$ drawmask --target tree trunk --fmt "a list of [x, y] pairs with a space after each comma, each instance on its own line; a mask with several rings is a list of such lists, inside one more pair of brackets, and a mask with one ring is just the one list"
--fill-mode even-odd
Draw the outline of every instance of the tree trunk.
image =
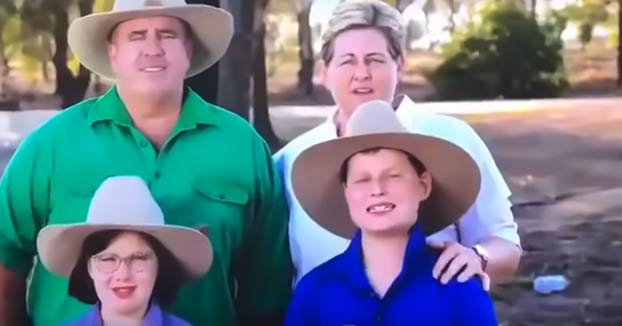
[[233, 15], [234, 21], [234, 34], [230, 45], [225, 55], [220, 61], [218, 77], [218, 104], [235, 113], [248, 120], [250, 105], [250, 90], [251, 60], [249, 60], [249, 55], [252, 50], [252, 35], [254, 7], [252, 2], [248, 0], [223, 0], [221, 3], [222, 7], [227, 10]]
[[5, 55], [4, 48], [4, 44], [1, 38], [0, 41], [0, 78], [8, 76], [9, 72], [8, 60], [7, 59]]
[[[56, 72], [56, 87], [55, 94], [60, 95], [62, 100], [62, 108], [66, 108], [83, 100], [89, 84], [90, 78], [90, 71], [81, 65], [77, 76], [74, 76], [67, 65], [68, 57], [67, 31], [69, 26], [69, 20], [66, 8], [59, 5], [51, 4], [50, 9], [55, 18], [54, 33], [54, 38], [56, 46], [56, 51], [52, 59]], [[79, 1], [79, 6], [81, 17], [92, 12], [93, 0], [88, 1]]]
[[[211, 103], [218, 103], [218, 91], [219, 77], [218, 73], [219, 62], [206, 70], [186, 80], [185, 85], [191, 88], [205, 100]], [[187, 4], [207, 4], [216, 7], [220, 7], [220, 0], [187, 0]]]
[[457, 9], [456, 6], [455, 0], [447, 0], [450, 12], [449, 17], [450, 25], [449, 29], [450, 35], [453, 35], [456, 27], [455, 19], [456, 9]]
[[537, 15], [536, 8], [537, 10], [537, 0], [531, 0], [531, 10], [532, 18], [534, 18], [535, 19]]
[[281, 144], [273, 129], [270, 118], [269, 109], [267, 85], [265, 42], [266, 27], [263, 19], [265, 11], [269, 1], [265, 0], [256, 0], [255, 9], [255, 29], [255, 33], [253, 51], [253, 124], [256, 129], [273, 150], [280, 148]]
[[618, 86], [622, 86], [622, 0], [618, 0], [618, 46], [617, 67], [617, 71], [618, 75], [617, 82]]
[[297, 17], [298, 21], [298, 33], [299, 49], [300, 69], [298, 73], [298, 87], [303, 90], [306, 95], [313, 95], [313, 89], [314, 58], [312, 44], [312, 36], [309, 18], [312, 0], [303, 1], [299, 0], [301, 3], [298, 9]]

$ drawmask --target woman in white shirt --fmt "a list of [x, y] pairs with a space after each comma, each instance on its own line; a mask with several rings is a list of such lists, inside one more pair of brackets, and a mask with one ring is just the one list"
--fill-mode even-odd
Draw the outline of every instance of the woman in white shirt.
[[446, 284], [456, 276], [461, 283], [476, 275], [481, 276], [487, 288], [490, 281], [495, 282], [510, 278], [517, 268], [521, 254], [520, 242], [509, 199], [511, 193], [486, 146], [478, 135], [465, 122], [449, 116], [422, 111], [406, 96], [395, 96], [404, 63], [404, 27], [398, 10], [378, 0], [345, 2], [338, 6], [332, 14], [323, 37], [320, 66], [322, 83], [331, 93], [338, 109], [324, 123], [296, 138], [273, 156], [284, 181], [290, 209], [289, 231], [291, 252], [296, 272], [296, 282], [309, 271], [344, 251], [349, 244], [349, 240], [328, 232], [315, 223], [304, 211], [293, 194], [291, 180], [291, 169], [295, 158], [305, 149], [315, 144], [341, 136], [340, 126], [345, 125], [352, 113], [360, 104], [373, 100], [393, 102], [401, 122], [413, 132], [443, 138], [461, 147], [473, 157], [482, 172], [481, 188], [475, 203], [457, 223], [428, 237], [428, 244], [443, 251], [433, 271], [434, 277]]

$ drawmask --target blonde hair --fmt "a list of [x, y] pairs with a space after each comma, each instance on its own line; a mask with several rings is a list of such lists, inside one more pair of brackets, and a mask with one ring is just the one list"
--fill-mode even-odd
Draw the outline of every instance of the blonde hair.
[[393, 59], [397, 59], [403, 56], [404, 49], [405, 35], [404, 26], [401, 15], [398, 10], [379, 0], [355, 0], [344, 2], [337, 6], [333, 12], [328, 22], [328, 26], [322, 37], [321, 58], [327, 63], [331, 61], [333, 56], [333, 46], [335, 38], [340, 34], [349, 30], [363, 28], [375, 28], [381, 31], [387, 40], [389, 52]]

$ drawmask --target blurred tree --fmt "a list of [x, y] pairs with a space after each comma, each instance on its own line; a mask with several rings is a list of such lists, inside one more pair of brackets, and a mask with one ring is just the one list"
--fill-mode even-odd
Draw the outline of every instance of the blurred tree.
[[7, 58], [5, 54], [5, 46], [4, 33], [5, 27], [11, 17], [17, 13], [17, 9], [13, 0], [2, 0], [0, 3], [0, 78], [6, 77], [9, 73], [9, 67]]
[[300, 68], [298, 74], [298, 87], [307, 95], [313, 95], [313, 83], [314, 65], [315, 63], [312, 42], [312, 34], [309, 17], [313, 0], [296, 0], [296, 8], [298, 24], [298, 32], [299, 52]]
[[611, 2], [611, 0], [584, 0], [576, 4], [570, 5], [565, 8], [565, 13], [570, 21], [577, 23], [579, 26], [579, 40], [581, 43], [583, 51], [587, 45], [591, 42], [594, 27], [599, 24], [604, 23], [607, 19], [609, 14], [607, 8], [607, 7]]
[[267, 85], [266, 57], [265, 40], [266, 31], [265, 14], [270, 0], [254, 0], [255, 6], [254, 25], [253, 29], [254, 33], [253, 42], [253, 81], [252, 85], [253, 101], [253, 124], [257, 130], [271, 147], [274, 151], [281, 146], [280, 141], [273, 130], [269, 113], [269, 105]]
[[[91, 72], [80, 64], [77, 73], [72, 72], [68, 64], [71, 55], [67, 41], [67, 32], [71, 18], [69, 13], [76, 8], [80, 17], [91, 13], [93, 9], [93, 0], [30, 0], [24, 1], [20, 13], [24, 25], [22, 39], [27, 40], [33, 37], [28, 33], [41, 34], [48, 33], [52, 35], [51, 39], [54, 45], [53, 55], [51, 59], [56, 73], [56, 85], [54, 93], [62, 98], [62, 108], [68, 107], [82, 100], [89, 84]], [[39, 45], [45, 44], [44, 38]]]
[[[212, 103], [217, 103], [222, 105], [219, 98], [219, 67], [223, 65], [223, 60], [208, 69], [186, 80], [185, 84], [189, 86], [201, 96], [205, 100]], [[221, 2], [226, 2], [232, 0], [187, 0], [187, 4], [205, 4], [217, 7], [221, 7]], [[228, 63], [225, 59], [224, 64]], [[239, 17], [235, 18], [239, 20]]]
[[444, 49], [445, 60], [436, 70], [430, 78], [436, 89], [440, 98], [453, 100], [499, 98], [531, 98], [554, 97], [560, 95], [562, 91], [568, 87], [561, 53], [562, 45], [558, 32], [558, 26], [541, 26], [524, 11], [509, 0], [500, 0], [491, 3], [483, 9], [481, 22], [471, 24], [458, 33]]
[[617, 41], [617, 82], [618, 86], [622, 86], [622, 0], [618, 0], [617, 3], [618, 7], [617, 14], [618, 18]]
[[234, 21], [234, 34], [232, 38], [231, 43], [226, 53], [219, 63], [217, 96], [219, 105], [235, 113], [248, 120], [249, 116], [251, 82], [250, 78], [252, 74], [252, 49], [253, 33], [254, 1], [244, 0], [221, 0], [221, 7], [227, 10], [233, 15]]

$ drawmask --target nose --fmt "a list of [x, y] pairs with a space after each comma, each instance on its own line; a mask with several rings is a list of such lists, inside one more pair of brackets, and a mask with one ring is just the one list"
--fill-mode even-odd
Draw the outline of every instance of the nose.
[[371, 76], [370, 71], [368, 65], [364, 64], [357, 64], [355, 68], [354, 75], [354, 79], [358, 81], [363, 81], [371, 79]]
[[144, 54], [148, 56], [160, 56], [164, 54], [164, 51], [162, 46], [161, 45], [161, 41], [156, 35], [150, 34], [149, 34], [145, 43]]
[[125, 260], [122, 260], [119, 266], [115, 272], [115, 279], [119, 281], [123, 281], [129, 279], [131, 272], [130, 274], [130, 269], [129, 262]]
[[381, 197], [385, 195], [385, 190], [383, 185], [382, 182], [378, 181], [373, 181], [371, 184], [371, 196], [374, 197]]

